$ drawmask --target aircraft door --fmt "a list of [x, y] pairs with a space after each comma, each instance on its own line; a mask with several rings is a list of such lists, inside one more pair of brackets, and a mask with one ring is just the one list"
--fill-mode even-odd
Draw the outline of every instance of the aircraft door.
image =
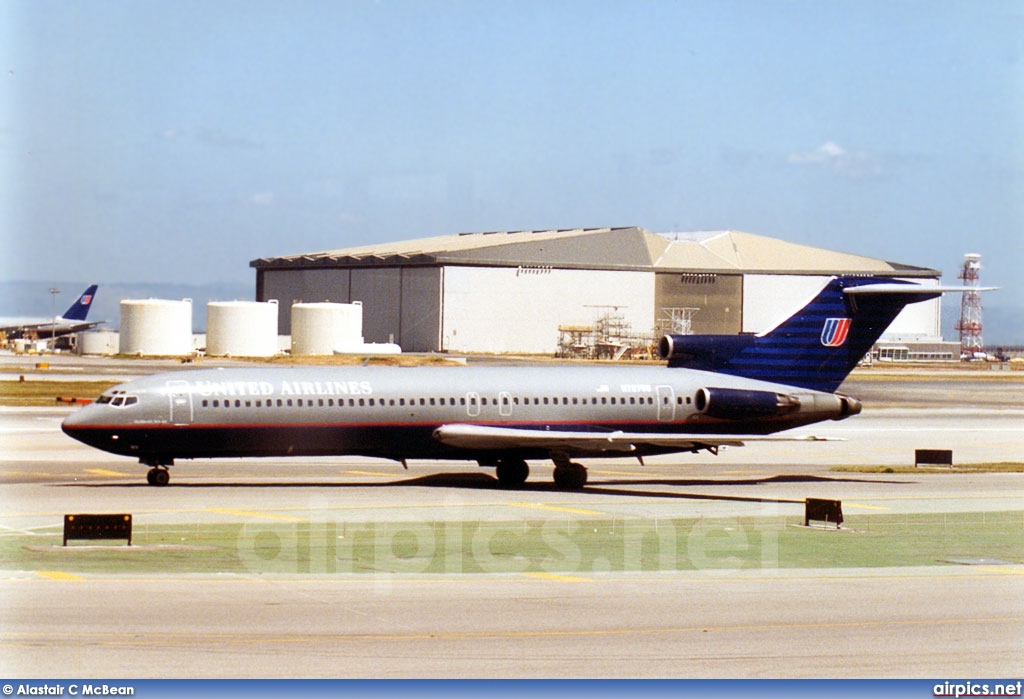
[[512, 414], [512, 397], [510, 393], [505, 391], [499, 392], [499, 415], [503, 417], [510, 417]]
[[658, 385], [656, 388], [657, 416], [659, 421], [670, 421], [674, 420], [675, 414], [675, 398], [673, 386], [667, 385]]
[[193, 419], [193, 407], [192, 394], [188, 382], [183, 380], [171, 380], [167, 382], [167, 389], [170, 406], [170, 422], [173, 424], [190, 424]]
[[478, 417], [481, 412], [481, 406], [480, 397], [477, 392], [468, 392], [465, 397], [466, 399], [467, 415], [470, 417]]

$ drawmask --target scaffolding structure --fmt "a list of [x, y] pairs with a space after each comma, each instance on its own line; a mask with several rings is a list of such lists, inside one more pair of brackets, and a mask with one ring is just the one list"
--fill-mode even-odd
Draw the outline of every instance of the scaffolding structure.
[[670, 334], [685, 335], [689, 335], [693, 334], [692, 324], [693, 316], [701, 309], [689, 307], [668, 307], [662, 309], [663, 313], [663, 317], [659, 319], [656, 329], [658, 335]]
[[965, 289], [962, 295], [961, 308], [961, 313], [956, 325], [959, 335], [962, 358], [971, 359], [984, 354], [984, 344], [982, 334], [982, 308], [979, 281], [980, 263], [981, 255], [975, 254], [966, 254], [962, 268], [957, 277], [963, 281]]
[[557, 356], [562, 358], [593, 359], [654, 358], [654, 336], [635, 332], [616, 306], [594, 306], [605, 310], [592, 325], [560, 325]]

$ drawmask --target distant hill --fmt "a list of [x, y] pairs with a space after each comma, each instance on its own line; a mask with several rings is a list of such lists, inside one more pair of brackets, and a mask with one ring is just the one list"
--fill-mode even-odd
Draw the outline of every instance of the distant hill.
[[[204, 332], [206, 324], [206, 304], [212, 301], [255, 300], [255, 283], [218, 283], [199, 285], [152, 283], [105, 283], [100, 280], [94, 280], [100, 285], [88, 320], [107, 320], [105, 327], [115, 330], [119, 329], [120, 301], [126, 299], [159, 299], [178, 300], [189, 298], [193, 301], [193, 332]], [[0, 317], [52, 317], [54, 305], [58, 314], [62, 313], [92, 281], [58, 282], [55, 286], [61, 290], [53, 304], [49, 290], [54, 283], [32, 281], [0, 282]]]

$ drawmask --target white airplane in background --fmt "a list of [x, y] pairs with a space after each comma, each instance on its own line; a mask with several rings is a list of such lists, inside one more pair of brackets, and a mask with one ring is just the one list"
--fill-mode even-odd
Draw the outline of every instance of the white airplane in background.
[[53, 338], [88, 330], [100, 325], [103, 321], [87, 322], [86, 319], [99, 285], [90, 285], [61, 316], [56, 318], [8, 319], [1, 319], [0, 332], [9, 340], [27, 338], [42, 339]]
[[254, 367], [182, 371], [157, 375], [118, 385], [63, 421], [62, 430], [75, 439], [111, 453], [132, 456], [150, 468], [148, 483], [166, 486], [174, 459], [229, 457], [355, 455], [387, 458], [405, 463], [409, 459], [471, 460], [497, 469], [497, 479], [508, 488], [523, 484], [529, 475], [527, 459], [552, 459], [556, 486], [578, 490], [587, 482], [587, 471], [575, 458], [651, 455], [708, 450], [759, 440], [814, 439], [773, 434], [796, 427], [854, 416], [862, 410], [859, 400], [834, 392], [905, 305], [935, 298], [951, 288], [922, 286], [890, 278], [833, 277], [807, 305], [774, 328], [757, 335], [716, 336], [668, 335], [661, 339], [660, 351], [668, 366], [386, 367]]

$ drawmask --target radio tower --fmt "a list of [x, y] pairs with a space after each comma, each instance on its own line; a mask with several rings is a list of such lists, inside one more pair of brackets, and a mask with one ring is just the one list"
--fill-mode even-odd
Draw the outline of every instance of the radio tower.
[[962, 271], [958, 274], [958, 278], [963, 280], [965, 289], [962, 296], [960, 317], [956, 325], [959, 335], [962, 357], [973, 358], [978, 353], [983, 353], [984, 346], [982, 336], [982, 312], [981, 297], [979, 289], [979, 275], [981, 254], [965, 254]]

